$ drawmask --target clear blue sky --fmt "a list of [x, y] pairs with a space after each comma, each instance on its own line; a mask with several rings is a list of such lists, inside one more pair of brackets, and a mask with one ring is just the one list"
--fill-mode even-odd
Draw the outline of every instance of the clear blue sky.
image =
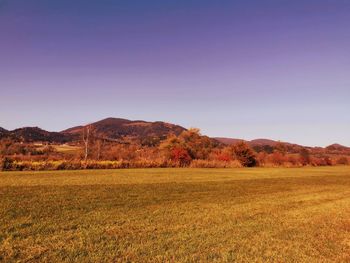
[[108, 117], [168, 121], [188, 127], [198, 127], [206, 135], [249, 139], [269, 138], [309, 145], [326, 145], [336, 142], [350, 146], [350, 2], [343, 0], [239, 0], [235, 1], [189, 0], [123, 1], [113, 0], [62, 0], [58, 1], [40, 0], [0, 0], [0, 126], [9, 129], [25, 126], [39, 126], [48, 130], [59, 130]]

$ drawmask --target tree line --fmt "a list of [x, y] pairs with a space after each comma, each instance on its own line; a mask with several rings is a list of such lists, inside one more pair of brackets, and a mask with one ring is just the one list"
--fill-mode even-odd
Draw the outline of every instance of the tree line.
[[192, 128], [184, 131], [180, 135], [170, 134], [164, 138], [155, 137], [135, 138], [122, 138], [117, 141], [99, 136], [92, 126], [86, 126], [81, 135], [81, 140], [75, 143], [77, 150], [70, 152], [60, 151], [56, 145], [36, 145], [32, 143], [15, 142], [10, 139], [1, 139], [0, 144], [1, 170], [43, 170], [78, 169], [101, 169], [163, 167], [223, 168], [232, 167], [277, 167], [281, 166], [286, 167], [341, 165], [348, 165], [350, 153], [345, 151], [341, 153], [321, 148], [314, 149], [280, 143], [273, 146], [266, 145], [251, 147], [245, 142], [241, 141], [231, 145], [225, 145], [214, 139], [201, 135], [199, 129]]

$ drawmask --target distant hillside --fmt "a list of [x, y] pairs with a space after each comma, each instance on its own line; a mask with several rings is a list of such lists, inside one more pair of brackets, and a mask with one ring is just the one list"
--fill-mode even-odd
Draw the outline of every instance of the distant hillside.
[[218, 137], [214, 137], [214, 139], [226, 145], [231, 145], [242, 141], [247, 142], [246, 140], [233, 138]]
[[350, 147], [345, 146], [338, 144], [334, 144], [327, 146], [325, 149], [327, 153], [342, 155], [350, 155]]
[[336, 151], [342, 151], [346, 150], [344, 151], [350, 150], [350, 147], [345, 146], [338, 144], [333, 144], [326, 147], [327, 150]]
[[9, 135], [9, 131], [1, 127], [0, 128], [0, 138], [5, 136]]
[[250, 145], [251, 147], [260, 146], [274, 146], [279, 142], [277, 141], [276, 141], [268, 139], [257, 139], [249, 141], [240, 139], [232, 138], [216, 137], [215, 139], [224, 144], [228, 145], [235, 144], [235, 143], [243, 141]]
[[266, 145], [270, 146], [274, 146], [280, 142], [278, 141], [273, 140], [269, 139], [256, 139], [249, 141], [249, 144], [252, 146], [262, 146]]
[[25, 127], [23, 128], [16, 129], [14, 130], [9, 132], [9, 133], [13, 139], [14, 138], [20, 141], [29, 142], [50, 142], [63, 143], [68, 142], [72, 140], [72, 137], [68, 135], [62, 134], [58, 132], [49, 132], [44, 130], [37, 127]]
[[[157, 121], [159, 122], [150, 122], [139, 120], [133, 121], [125, 119], [117, 118], [108, 118], [103, 120], [90, 124], [94, 129], [98, 136], [109, 139], [118, 139], [126, 137], [138, 138], [155, 137], [162, 138], [166, 136], [171, 133], [178, 135], [186, 129], [180, 126], [168, 123]], [[60, 133], [64, 134], [68, 134], [72, 135], [77, 134], [81, 134], [83, 129], [86, 126], [78, 126], [63, 131]]]
[[[161, 139], [172, 133], [178, 135], [186, 129], [180, 126], [164, 122], [149, 122], [140, 120], [134, 121], [117, 118], [109, 118], [90, 124], [98, 136], [107, 139], [116, 140], [125, 138], [138, 139], [142, 140], [146, 138], [156, 138]], [[82, 132], [85, 126], [78, 126], [76, 127], [70, 128], [61, 132], [50, 132], [37, 127], [26, 127], [17, 129], [10, 131], [0, 127], [0, 139], [7, 137], [18, 141], [29, 142], [39, 142], [60, 143], [73, 142], [79, 140]]]
[[[301, 149], [306, 148], [312, 151], [312, 147], [309, 147], [291, 143], [272, 140], [270, 139], [257, 139], [249, 141], [239, 139], [231, 138], [216, 138], [218, 141], [222, 143], [227, 145], [231, 145], [241, 141], [243, 141], [246, 143], [257, 152], [261, 152], [261, 151], [269, 153], [271, 153], [276, 149], [274, 148], [279, 147], [279, 143], [283, 145], [284, 151], [291, 153], [298, 153]], [[324, 148], [319, 148], [322, 149]]]

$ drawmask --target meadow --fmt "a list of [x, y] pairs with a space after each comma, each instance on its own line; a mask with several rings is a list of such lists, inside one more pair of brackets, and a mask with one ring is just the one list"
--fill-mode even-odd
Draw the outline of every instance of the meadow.
[[291, 168], [194, 169], [140, 169], [28, 172], [0, 172], [0, 261], [5, 262], [350, 262], [350, 167], [343, 167]]

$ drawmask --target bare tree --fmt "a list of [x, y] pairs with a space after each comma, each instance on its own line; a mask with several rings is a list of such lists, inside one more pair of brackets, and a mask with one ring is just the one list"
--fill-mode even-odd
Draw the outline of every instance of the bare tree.
[[102, 149], [104, 145], [104, 140], [102, 139], [98, 139], [96, 143], [97, 145], [97, 160], [100, 160], [101, 156]]
[[87, 160], [89, 152], [89, 145], [90, 139], [91, 127], [92, 129], [91, 125], [88, 125], [83, 128], [83, 135], [82, 137], [84, 145], [84, 161], [87, 162]]

